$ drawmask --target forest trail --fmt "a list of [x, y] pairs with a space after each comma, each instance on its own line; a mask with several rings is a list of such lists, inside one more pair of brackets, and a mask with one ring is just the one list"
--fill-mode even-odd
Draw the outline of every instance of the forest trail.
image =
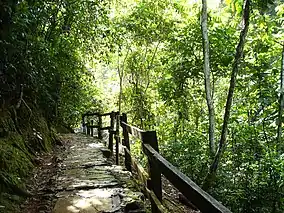
[[[202, 212], [227, 213], [231, 213], [223, 205], [207, 194], [191, 180], [162, 157], [153, 147], [158, 146], [157, 136], [155, 131], [145, 131], [127, 124], [127, 116], [125, 113], [118, 119], [119, 115], [115, 116], [116, 112], [101, 114], [87, 114], [83, 115], [83, 132], [87, 133], [86, 135], [81, 133], [74, 134], [61, 134], [60, 138], [57, 142], [53, 152], [40, 155], [34, 160], [38, 165], [37, 169], [33, 172], [33, 176], [27, 187], [30, 198], [21, 205], [22, 213], [108, 213], [115, 212], [117, 213], [150, 212], [151, 205], [151, 212], [161, 212], [166, 213], [175, 212], [177, 213], [186, 212], [190, 213], [197, 212], [199, 208]], [[129, 133], [138, 136], [141, 141], [142, 139], [143, 151], [148, 157], [148, 174], [137, 163], [130, 151]], [[119, 146], [120, 136], [113, 135], [119, 131], [113, 131], [115, 122], [118, 129], [118, 120], [123, 130], [124, 163], [119, 160], [120, 152]], [[99, 125], [94, 125], [94, 119], [89, 122], [85, 123], [85, 116], [92, 116], [95, 115], [99, 117]], [[102, 127], [102, 116], [107, 116], [110, 115], [110, 126]], [[102, 130], [109, 129], [109, 137], [103, 136]], [[114, 137], [116, 139], [115, 148], [115, 157], [113, 151], [114, 146], [113, 141]], [[94, 128], [98, 129], [96, 132], [98, 136], [94, 137]], [[160, 186], [160, 192], [153, 191]], [[125, 163], [125, 167], [119, 166]], [[144, 195], [150, 199], [145, 199]]]
[[[134, 181], [147, 200], [138, 199], [138, 203], [143, 201], [145, 211], [161, 209], [166, 213], [167, 206], [177, 206], [181, 213], [195, 211], [225, 213], [237, 212], [284, 213], [284, 18], [284, 0], [211, 0], [193, 1], [167, 0], [163, 1], [143, 0], [100, 1], [96, 0], [57, 1], [31, 0], [14, 1], [2, 0], [0, 7], [0, 213], [48, 213], [64, 211], [79, 212], [100, 211], [99, 203], [108, 211], [122, 211], [137, 202], [125, 201], [137, 190], [131, 186]], [[62, 144], [59, 138], [61, 133], [70, 133], [78, 126], [87, 136], [71, 134], [62, 135]], [[96, 135], [99, 140], [107, 133], [110, 139], [105, 143], [91, 137]], [[109, 195], [103, 198], [96, 195], [101, 192]], [[171, 208], [169, 212], [180, 213]], [[109, 149], [102, 148], [101, 142]]]
[[145, 212], [144, 207], [144, 195], [136, 189], [135, 185], [130, 172], [126, 171], [120, 166], [113, 165], [111, 158], [107, 158], [107, 151], [102, 140], [93, 137], [89, 137], [82, 134], [62, 134], [61, 138], [64, 146], [59, 153], [57, 148], [56, 153], [41, 158], [41, 166], [39, 166], [36, 177], [30, 185], [33, 196], [22, 205], [22, 213], [43, 213], [47, 212], [58, 213], [74, 213], [123, 212]]
[[68, 142], [69, 149], [67, 154], [60, 164], [61, 171], [57, 178], [56, 185], [58, 193], [56, 194], [57, 200], [52, 213], [75, 213], [120, 212], [144, 212], [142, 208], [144, 205], [142, 200], [143, 195], [135, 189], [134, 183], [129, 172], [125, 171], [121, 166], [112, 165], [111, 159], [105, 157], [104, 154], [105, 147], [102, 141], [95, 138], [87, 137], [81, 134], [68, 134], [62, 136], [64, 140]]

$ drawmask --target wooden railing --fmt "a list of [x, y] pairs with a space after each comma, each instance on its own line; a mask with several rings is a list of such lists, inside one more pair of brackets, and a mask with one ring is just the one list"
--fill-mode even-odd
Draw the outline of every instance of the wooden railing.
[[[113, 153], [113, 140], [115, 137], [116, 143], [116, 147], [115, 145], [116, 153], [115, 151], [116, 156], [115, 157], [117, 166], [119, 163], [119, 143], [120, 139], [119, 134], [119, 113], [117, 112], [111, 112], [109, 113], [102, 113], [104, 114], [98, 113], [87, 113], [83, 114], [82, 119], [82, 124], [84, 133], [93, 137], [94, 135], [94, 129], [97, 129], [99, 139], [102, 139], [102, 131], [104, 130], [108, 130], [109, 134], [109, 138], [108, 149], [110, 150], [110, 154], [112, 157]], [[104, 117], [105, 116], [109, 116], [110, 118], [110, 122], [109, 126], [107, 126], [103, 127], [102, 117]], [[97, 116], [98, 120], [98, 124], [94, 126], [94, 121]], [[86, 119], [88, 120], [86, 123]]]
[[[123, 113], [120, 119], [120, 124], [123, 130], [123, 144], [125, 147], [125, 165], [128, 171], [135, 170], [139, 178], [144, 184], [146, 193], [151, 200], [152, 212], [166, 212], [167, 210], [163, 208], [162, 201], [162, 193], [161, 174], [171, 182], [187, 199], [203, 213], [228, 213], [232, 212], [229, 210], [203, 190], [189, 178], [181, 172], [169, 162], [160, 155], [159, 152], [157, 137], [155, 131], [144, 131], [132, 126], [127, 123], [127, 115]], [[135, 160], [131, 155], [130, 148], [129, 133], [136, 138], [141, 140], [142, 144], [143, 153], [147, 156], [148, 160], [149, 170], [148, 175], [143, 171], [142, 167], [137, 164]]]
[[[121, 117], [116, 113], [112, 112], [111, 123], [114, 118], [118, 123], [118, 120], [122, 129], [122, 136], [123, 134], [122, 144], [124, 148], [124, 162], [127, 170], [135, 174], [141, 183], [143, 183], [143, 191], [150, 200], [153, 213], [163, 213], [169, 211], [163, 206], [162, 183], [161, 174], [167, 179], [196, 207], [203, 213], [231, 213], [231, 211], [225, 207], [203, 190], [189, 178], [181, 172], [169, 162], [159, 154], [159, 150], [157, 136], [155, 131], [145, 131], [133, 126], [129, 125], [127, 121], [127, 115], [123, 113]], [[148, 172], [144, 171], [143, 167], [139, 165], [131, 155], [130, 139], [129, 137], [130, 133], [135, 138], [140, 140], [142, 143], [142, 149], [148, 160]], [[119, 151], [118, 144], [120, 140], [118, 125], [116, 125], [116, 146], [116, 158], [118, 164]], [[88, 128], [98, 128], [103, 129], [105, 128], [91, 125]], [[112, 150], [113, 143], [110, 140], [108, 147]], [[108, 113], [104, 114], [97, 114], [99, 117], [111, 114]], [[111, 124], [109, 129], [113, 129]]]

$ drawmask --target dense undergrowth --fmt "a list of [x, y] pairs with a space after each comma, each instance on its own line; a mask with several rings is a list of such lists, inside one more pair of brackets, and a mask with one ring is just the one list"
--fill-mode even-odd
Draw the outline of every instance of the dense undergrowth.
[[52, 148], [58, 139], [55, 133], [55, 130], [47, 124], [46, 119], [35, 110], [33, 111], [34, 115], [29, 115], [30, 111], [26, 110], [24, 106], [15, 111], [1, 111], [0, 122], [1, 126], [0, 151], [0, 204], [2, 207], [0, 210], [4, 210], [4, 212], [11, 211], [15, 211], [17, 206], [15, 201], [19, 201], [21, 197], [25, 197], [30, 195], [25, 188], [26, 178], [33, 174], [32, 173], [34, 165], [36, 165], [34, 159], [38, 153], [51, 151]]
[[[1, 189], [0, 212], [6, 201], [12, 204], [13, 194], [24, 194], [24, 180], [29, 174], [34, 164], [33, 158], [38, 152], [49, 151], [53, 146], [56, 132], [76, 127], [80, 121], [82, 113], [105, 106], [106, 110], [115, 110], [114, 106], [128, 114], [129, 122], [146, 130], [157, 129], [161, 153], [170, 161], [196, 182], [202, 186], [214, 155], [209, 151], [208, 134], [208, 112], [205, 99], [203, 63], [203, 46], [200, 22], [200, 4], [184, 0], [176, 1], [132, 0], [110, 1], [82, 0], [68, 1], [0, 0], [0, 173], [0, 185]], [[284, 177], [283, 128], [284, 89], [284, 76], [283, 21], [284, 7], [283, 0], [250, 0], [250, 23], [245, 45], [239, 64], [233, 100], [227, 127], [228, 132], [216, 176], [208, 192], [224, 204], [234, 212], [277, 213], [283, 212]], [[208, 33], [210, 44], [210, 73], [215, 115], [215, 147], [219, 146], [230, 79], [240, 33], [243, 1], [226, 0], [208, 12]], [[133, 151], [138, 155], [140, 145], [136, 144]]]
[[[284, 211], [284, 188], [283, 120], [284, 94], [283, 90], [284, 64], [283, 23], [284, 5], [282, 0], [207, 1], [208, 5], [216, 4], [214, 8], [208, 6], [208, 27], [210, 74], [209, 83], [211, 87], [211, 92], [205, 89], [204, 58], [204, 43], [201, 25], [201, 6], [205, 1], [162, 1], [145, 0], [137, 1], [123, 0], [116, 8], [113, 19], [114, 29], [117, 34], [117, 51], [111, 55], [111, 64], [106, 66], [117, 71], [116, 81], [120, 81], [121, 91], [116, 97], [121, 106], [122, 111], [127, 113], [129, 123], [146, 130], [156, 130], [162, 155], [219, 201], [234, 212], [266, 213], [270, 212], [279, 213]], [[214, 150], [209, 149], [211, 142], [209, 135], [210, 114], [206, 97], [209, 93], [212, 99], [214, 115]], [[245, 41], [243, 50], [236, 66], [236, 58], [240, 41]], [[141, 154], [141, 144], [132, 144], [133, 155]], [[249, 3], [249, 21], [244, 21], [244, 4]], [[246, 38], [243, 37], [244, 23], [249, 23]], [[232, 105], [228, 108], [229, 92], [233, 91]], [[236, 76], [234, 88], [230, 84]], [[233, 72], [237, 66], [238, 72]], [[109, 78], [105, 83], [113, 79]]]
[[[14, 212], [12, 203], [19, 198], [15, 195], [25, 196], [29, 195], [25, 189], [25, 181], [32, 173], [32, 169], [35, 164], [34, 158], [38, 153], [50, 151], [57, 140], [56, 131], [67, 131], [77, 126], [80, 121], [82, 112], [88, 108], [98, 106], [95, 97], [97, 90], [93, 83], [93, 78], [85, 63], [89, 57], [87, 52], [98, 46], [95, 41], [84, 42], [85, 38], [93, 38], [100, 30], [90, 32], [90, 28], [97, 28], [105, 18], [104, 9], [106, 5], [102, 3], [91, 2], [87, 4], [83, 1], [70, 2], [38, 1], [28, 0], [20, 1], [9, 0], [0, 2], [0, 211], [9, 211]], [[92, 14], [97, 11], [97, 15]], [[87, 25], [86, 22], [93, 23]]]

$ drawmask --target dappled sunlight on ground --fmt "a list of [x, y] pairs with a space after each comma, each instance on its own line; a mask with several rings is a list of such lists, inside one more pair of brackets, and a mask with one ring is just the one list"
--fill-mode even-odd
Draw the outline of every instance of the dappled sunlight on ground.
[[54, 208], [53, 213], [87, 213], [110, 212], [125, 212], [125, 209], [130, 206], [134, 206], [134, 210], [137, 209], [143, 208], [143, 194], [135, 190], [131, 175], [129, 172], [123, 170], [124, 167], [112, 165], [109, 159], [105, 158], [102, 153], [102, 149], [105, 149], [104, 145], [97, 139], [76, 134], [72, 135], [66, 135], [70, 141], [69, 153], [61, 163], [62, 172], [57, 178], [57, 189], [58, 193], [56, 194], [57, 200]]
[[88, 147], [95, 148], [104, 148], [104, 145], [102, 144], [90, 143], [92, 144], [88, 144]]

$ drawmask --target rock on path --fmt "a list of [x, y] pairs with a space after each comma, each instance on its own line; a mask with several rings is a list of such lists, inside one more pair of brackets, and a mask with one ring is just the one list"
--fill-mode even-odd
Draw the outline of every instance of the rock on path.
[[67, 155], [63, 158], [59, 164], [61, 171], [58, 176], [56, 182], [57, 200], [52, 213], [89, 213], [134, 212], [144, 212], [143, 194], [137, 191], [134, 182], [130, 173], [126, 171], [120, 166], [112, 165], [111, 160], [104, 157], [102, 150], [106, 149], [100, 140], [82, 135], [83, 134], [68, 134], [62, 136], [64, 140], [68, 140], [69, 148]]

